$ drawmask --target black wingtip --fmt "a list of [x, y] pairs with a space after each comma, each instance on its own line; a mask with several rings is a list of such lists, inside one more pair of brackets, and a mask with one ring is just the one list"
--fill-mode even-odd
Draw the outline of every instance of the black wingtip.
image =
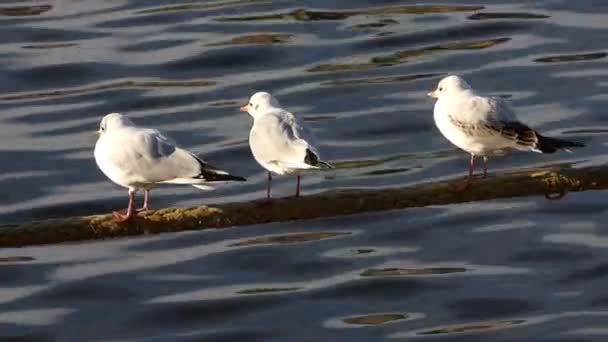
[[237, 181], [246, 181], [246, 178], [238, 176], [232, 176], [232, 180]]
[[204, 179], [209, 182], [228, 181], [246, 181], [245, 177], [236, 176], [225, 173], [218, 173], [208, 170], [203, 170], [200, 175], [199, 177]]
[[215, 167], [210, 165], [201, 159], [196, 156], [194, 156], [200, 164], [201, 168], [198, 178], [201, 178], [209, 182], [226, 181], [247, 181], [244, 177], [232, 175]]
[[306, 149], [306, 154], [304, 160], [305, 163], [309, 165], [315, 166], [319, 163], [319, 159], [317, 155], [309, 149]]
[[318, 156], [313, 152], [309, 149], [306, 150], [306, 155], [304, 159], [304, 162], [309, 165], [318, 167], [324, 169], [330, 169], [334, 168], [334, 166], [324, 161], [320, 160]]
[[541, 152], [546, 153], [553, 153], [560, 149], [567, 149], [573, 147], [579, 148], [582, 147], [587, 147], [584, 143], [565, 140], [537, 135], [538, 139], [538, 148]]

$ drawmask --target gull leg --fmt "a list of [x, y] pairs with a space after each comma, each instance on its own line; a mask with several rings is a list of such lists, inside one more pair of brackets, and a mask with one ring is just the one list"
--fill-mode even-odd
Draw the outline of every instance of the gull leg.
[[471, 153], [470, 158], [470, 165], [468, 177], [460, 184], [456, 187], [456, 192], [460, 192], [464, 191], [470, 186], [474, 171], [475, 165], [475, 155]]
[[143, 206], [139, 209], [137, 209], [137, 212], [150, 210], [149, 201], [150, 203], [150, 191], [149, 189], [145, 189], [144, 192], [144, 201]]
[[483, 159], [483, 178], [486, 178], [487, 174], [487, 163], [489, 158], [486, 156], [484, 156]]
[[113, 212], [113, 217], [115, 222], [120, 223], [122, 223], [128, 221], [132, 218], [134, 210], [134, 199], [136, 190], [132, 189], [129, 189], [128, 192], [129, 197], [129, 201], [127, 210], [126, 214], [123, 214], [119, 212]]
[[470, 159], [470, 165], [469, 174], [467, 179], [470, 183], [470, 181], [473, 175], [475, 166], [475, 155], [471, 154]]
[[266, 202], [268, 202], [268, 204], [271, 200], [271, 188], [272, 176], [270, 172], [268, 172], [267, 187], [267, 191]]
[[297, 187], [295, 195], [296, 199], [298, 197], [300, 197], [300, 183], [301, 177], [299, 174], [297, 177]]

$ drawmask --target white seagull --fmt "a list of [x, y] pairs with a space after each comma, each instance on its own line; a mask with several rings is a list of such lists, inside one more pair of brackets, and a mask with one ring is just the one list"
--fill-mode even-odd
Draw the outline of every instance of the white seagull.
[[466, 185], [470, 183], [474, 170], [476, 156], [483, 156], [484, 168], [483, 176], [486, 177], [488, 156], [501, 155], [511, 150], [530, 151], [541, 153], [553, 153], [560, 149], [568, 150], [569, 147], [584, 147], [584, 144], [544, 136], [519, 121], [514, 112], [505, 100], [499, 97], [486, 97], [478, 95], [462, 77], [452, 75], [442, 79], [438, 84], [437, 89], [427, 95], [437, 99], [434, 108], [434, 118], [436, 125], [442, 134], [453, 144], [470, 154], [470, 167]]
[[94, 154], [97, 165], [108, 178], [115, 183], [128, 189], [129, 201], [126, 213], [114, 212], [113, 215], [117, 222], [124, 222], [132, 218], [134, 211], [134, 196], [138, 189], [144, 189], [144, 203], [142, 208], [138, 210], [149, 210], [149, 197], [150, 189], [160, 183], [183, 184], [189, 184], [201, 189], [207, 190], [212, 188], [203, 184], [210, 182], [245, 181], [244, 178], [231, 175], [208, 164], [194, 154], [176, 146], [175, 142], [154, 129], [137, 127], [131, 120], [119, 113], [111, 113], [104, 116], [100, 123], [99, 138], [95, 146]]
[[266, 200], [271, 201], [271, 186], [272, 176], [271, 172], [280, 175], [288, 175], [293, 174], [297, 175], [297, 185], [295, 197], [300, 197], [300, 178], [302, 173], [308, 170], [317, 169], [334, 168], [330, 164], [321, 160], [318, 148], [315, 144], [314, 137], [307, 127], [291, 113], [282, 108], [277, 100], [270, 94], [266, 92], [256, 92], [250, 99], [248, 104], [239, 109], [248, 113], [253, 117], [253, 124], [249, 137], [249, 144], [255, 160], [268, 172], [267, 195]]

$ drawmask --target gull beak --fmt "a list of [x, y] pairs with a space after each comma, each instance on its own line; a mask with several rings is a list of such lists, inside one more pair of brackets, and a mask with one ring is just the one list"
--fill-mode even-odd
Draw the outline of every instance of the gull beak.
[[249, 111], [249, 106], [247, 105], [243, 105], [245, 106], [240, 107], [240, 111], [247, 112]]
[[434, 98], [437, 98], [438, 97], [436, 93], [436, 91], [432, 91], [432, 92], [427, 93], [427, 96]]
[[102, 133], [100, 129], [98, 130], [94, 133], [98, 136], [100, 136]]

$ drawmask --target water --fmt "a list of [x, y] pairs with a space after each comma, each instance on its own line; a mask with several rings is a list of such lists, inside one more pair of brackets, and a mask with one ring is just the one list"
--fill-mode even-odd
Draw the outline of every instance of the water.
[[[459, 72], [475, 87], [489, 94], [509, 96], [521, 119], [545, 133], [588, 142], [586, 149], [552, 155], [520, 154], [490, 160], [491, 171], [557, 164], [590, 165], [604, 163], [605, 123], [607, 5], [602, 1], [527, 1], [443, 2], [444, 8], [433, 2], [389, 1], [237, 1], [185, 3], [154, 1], [0, 1], [0, 220], [7, 222], [105, 212], [126, 206], [126, 191], [110, 183], [96, 167], [91, 154], [100, 117], [111, 111], [124, 112], [138, 124], [160, 128], [188, 148], [225, 169], [248, 178], [248, 182], [204, 193], [190, 187], [167, 186], [153, 192], [154, 207], [186, 206], [263, 197], [265, 174], [252, 159], [246, 141], [251, 118], [237, 110], [255, 90], [272, 91], [286, 107], [308, 121], [323, 144], [324, 157], [340, 166], [336, 177], [308, 176], [302, 182], [305, 194], [336, 188], [400, 186], [464, 175], [469, 158], [449, 144], [433, 126], [432, 101], [424, 96], [445, 73]], [[378, 214], [109, 241], [0, 251], [0, 337], [34, 341], [130, 340], [151, 341], [286, 341], [424, 339], [472, 341], [604, 341], [608, 316], [605, 289], [607, 240], [601, 232], [605, 198], [603, 192], [584, 192], [551, 202], [539, 197], [412, 209]], [[293, 194], [295, 180], [277, 177], [273, 187], [277, 197]]]

